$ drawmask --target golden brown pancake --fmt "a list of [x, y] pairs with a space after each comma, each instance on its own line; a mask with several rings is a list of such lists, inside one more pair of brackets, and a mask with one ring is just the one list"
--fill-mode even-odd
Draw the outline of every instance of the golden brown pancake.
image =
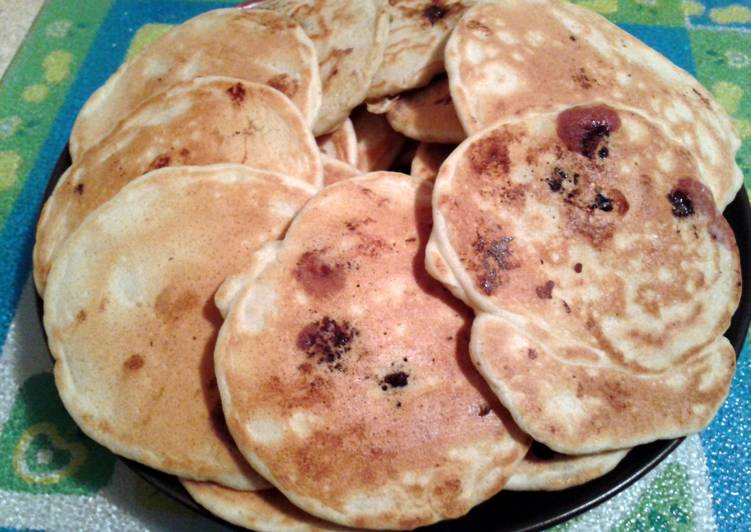
[[43, 294], [47, 274], [57, 252], [73, 230], [81, 223], [87, 214], [110, 198], [128, 182], [151, 170], [167, 166], [198, 165], [227, 162], [244, 164], [263, 170], [279, 172], [317, 186], [323, 185], [323, 171], [315, 141], [298, 110], [279, 92], [260, 84], [245, 82], [234, 78], [206, 77], [178, 84], [143, 103], [107, 137], [77, 160], [61, 179], [45, 205], [38, 223], [34, 256], [34, 278], [39, 292]]
[[322, 88], [322, 102], [312, 129], [317, 136], [331, 132], [340, 126], [354, 108], [363, 102], [374, 74], [382, 61], [389, 28], [388, 17], [381, 0], [268, 0], [252, 6], [277, 11], [288, 16], [300, 24], [315, 46], [318, 58]]
[[449, 143], [456, 144], [464, 140], [467, 136], [456, 114], [450, 95], [448, 81], [445, 76], [438, 76], [428, 86], [402, 94], [398, 97], [393, 99], [386, 112], [386, 116], [393, 129], [412, 139], [430, 143]]
[[70, 140], [70, 151], [74, 162], [86, 150], [95, 145], [143, 101], [179, 82], [188, 81], [200, 76], [218, 75], [233, 77], [266, 84], [284, 93], [298, 107], [308, 124], [313, 124], [321, 101], [321, 86], [315, 49], [311, 41], [294, 21], [276, 13], [260, 10], [249, 11], [233, 8], [206, 12], [172, 29], [133, 59], [123, 65], [91, 96], [82, 109], [74, 125]]
[[442, 144], [420, 143], [411, 164], [411, 170], [410, 172], [412, 176], [433, 181], [437, 175], [441, 165], [451, 152], [455, 149], [456, 145], [446, 144]]
[[723, 334], [739, 301], [741, 283], [738, 251], [732, 231], [716, 207], [691, 154], [641, 114], [596, 104], [525, 116], [484, 129], [461, 144], [443, 164], [437, 178], [433, 200], [435, 225], [427, 254], [428, 268], [476, 310], [470, 349], [475, 364], [523, 430], [553, 450], [566, 454], [588, 454], [698, 432], [709, 422], [726, 395], [734, 370], [735, 352]]
[[334, 158], [323, 155], [322, 159], [324, 170], [324, 184], [327, 186], [342, 180], [361, 175], [361, 171], [347, 163]]
[[301, 510], [292, 504], [276, 489], [267, 489], [256, 491], [243, 491], [233, 490], [214, 483], [202, 482], [180, 479], [182, 484], [193, 498], [197, 502], [213, 514], [235, 525], [253, 530], [279, 530], [301, 532], [349, 530], [348, 529], [317, 518]]
[[643, 43], [592, 11], [561, 0], [505, 0], [501, 2], [482, 3], [467, 11], [446, 45], [446, 64], [454, 104], [466, 131], [473, 133], [499, 120], [510, 119], [518, 114], [532, 110], [544, 110], [560, 104], [573, 105], [586, 104], [595, 100], [606, 100], [613, 105], [632, 108], [652, 120], [697, 158], [701, 176], [721, 210], [734, 198], [743, 181], [741, 172], [735, 161], [735, 155], [740, 146], [740, 139], [730, 119], [708, 91], [689, 74]]
[[473, 4], [475, 0], [389, 0], [385, 6], [390, 18], [390, 26], [382, 63], [375, 74], [367, 94], [368, 99], [375, 99], [427, 85], [434, 76], [444, 70], [444, 48], [449, 35], [469, 5]]
[[240, 449], [253, 466], [296, 505], [315, 515], [348, 526], [372, 528], [412, 528], [460, 515], [500, 490], [514, 467], [525, 455], [530, 441], [517, 430], [472, 365], [467, 350], [467, 335], [472, 313], [426, 274], [422, 258], [431, 223], [430, 184], [402, 174], [380, 172], [330, 185], [307, 203], [290, 227], [274, 259], [236, 298], [217, 341], [215, 368], [229, 428]]
[[358, 150], [357, 168], [363, 172], [385, 170], [389, 169], [399, 155], [405, 143], [405, 137], [393, 130], [384, 116], [369, 113], [365, 107], [360, 107], [353, 114], [351, 118], [356, 133]]
[[357, 138], [352, 121], [348, 118], [342, 123], [340, 127], [333, 132], [316, 138], [320, 151], [324, 154], [344, 162], [352, 166], [356, 166], [358, 161], [358, 155]]
[[191, 479], [212, 481], [238, 489], [259, 489], [268, 485], [244, 462], [225, 427], [213, 368], [213, 348], [222, 320], [212, 296], [226, 276], [247, 267], [259, 246], [282, 235], [292, 216], [315, 190], [300, 181], [238, 165], [212, 165], [200, 167], [175, 167], [156, 170], [130, 183], [110, 200], [91, 212], [63, 246], [50, 272], [44, 303], [44, 324], [55, 361], [55, 382], [68, 412], [85, 433], [114, 452], [157, 469]]
[[628, 453], [629, 449], [602, 452], [590, 455], [571, 456], [554, 453], [548, 450], [544, 455], [536, 450], [537, 446], [533, 444], [524, 460], [519, 463], [504, 489], [514, 491], [557, 491], [580, 485], [602, 476], [613, 470]]

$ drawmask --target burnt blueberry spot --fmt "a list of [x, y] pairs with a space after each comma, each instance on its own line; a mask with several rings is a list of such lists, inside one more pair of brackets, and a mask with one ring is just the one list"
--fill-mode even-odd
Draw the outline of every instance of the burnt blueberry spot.
[[226, 90], [230, 98], [234, 103], [239, 104], [245, 99], [246, 91], [242, 84], [237, 83]]
[[478, 414], [480, 417], [484, 417], [488, 415], [491, 411], [491, 407], [486, 404], [479, 406], [479, 410]]
[[602, 159], [605, 158], [607, 158], [609, 155], [609, 149], [603, 145], [598, 152], [598, 157]]
[[80, 183], [75, 186], [75, 192], [80, 195], [83, 194], [84, 190], [85, 187], [83, 183]]
[[423, 16], [433, 25], [445, 16], [448, 11], [443, 7], [434, 3], [424, 9]]
[[595, 197], [594, 202], [591, 207], [593, 209], [597, 209], [601, 210], [605, 212], [609, 212], [613, 210], [613, 203], [611, 199], [602, 194], [603, 193], [598, 192]]
[[687, 194], [680, 190], [673, 190], [667, 195], [669, 202], [670, 200], [673, 215], [680, 218], [689, 216], [694, 213], [693, 203]]
[[574, 271], [577, 273], [581, 273], [583, 268], [583, 265], [580, 263], [576, 263], [574, 266]]
[[557, 120], [557, 133], [559, 137], [570, 151], [580, 153], [591, 160], [597, 151], [601, 141], [619, 128], [621, 123], [617, 112], [607, 106], [595, 106], [593, 107], [574, 107], [560, 113]]
[[340, 324], [335, 320], [325, 316], [323, 319], [310, 324], [301, 330], [297, 339], [297, 347], [306, 353], [309, 358], [315, 358], [319, 364], [327, 364], [329, 371], [342, 370], [341, 357], [351, 350], [351, 345], [355, 337], [359, 335], [359, 331], [350, 325], [349, 321], [344, 321]]
[[514, 258], [511, 246], [514, 238], [509, 236], [505, 236], [489, 242], [478, 234], [477, 238], [473, 244], [474, 251], [480, 256], [480, 263], [481, 271], [478, 280], [480, 287], [489, 296], [502, 281], [499, 274], [500, 272], [515, 269], [520, 267], [520, 262]]
[[555, 284], [552, 280], [548, 280], [544, 285], [536, 287], [535, 290], [538, 298], [543, 299], [552, 299], [552, 292]]
[[409, 375], [402, 371], [398, 371], [389, 374], [384, 377], [383, 382], [382, 389], [392, 388], [403, 387], [407, 386], [408, 382]]
[[150, 169], [154, 170], [159, 169], [165, 167], [169, 165], [171, 161], [171, 157], [167, 154], [162, 154], [155, 158], [150, 165]]
[[538, 356], [536, 350], [535, 350], [531, 348], [529, 349], [528, 350], [527, 355], [530, 360], [534, 360], [537, 359]]
[[296, 265], [295, 275], [297, 279], [302, 285], [306, 292], [314, 296], [321, 297], [328, 297], [345, 287], [345, 275], [340, 265], [327, 263], [322, 257], [319, 251], [307, 251], [301, 256]]
[[591, 159], [601, 140], [610, 134], [610, 130], [608, 122], [593, 121], [590, 127], [583, 136], [581, 140], [581, 153], [588, 158]]
[[560, 192], [563, 187], [563, 181], [568, 179], [568, 175], [559, 167], [555, 167], [551, 176], [547, 181], [551, 191], [556, 192]]
[[133, 354], [123, 364], [125, 368], [132, 371], [137, 370], [144, 366], [144, 360], [141, 356], [137, 354]]

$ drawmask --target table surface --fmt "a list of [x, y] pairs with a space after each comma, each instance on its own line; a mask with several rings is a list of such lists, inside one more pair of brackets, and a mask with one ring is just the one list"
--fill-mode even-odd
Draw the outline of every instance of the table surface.
[[[82, 435], [64, 409], [56, 392], [29, 276], [35, 224], [47, 179], [66, 141], [77, 112], [91, 92], [105, 80], [123, 60], [140, 50], [169, 27], [205, 10], [232, 3], [195, 0], [47, 0], [0, 83], [0, 337], [0, 529], [65, 530], [219, 530], [224, 529], [161, 494], [130, 471], [109, 452]], [[615, 498], [559, 528], [569, 530], [751, 530], [751, 366], [748, 339], [727, 401], [709, 427], [699, 435], [690, 437], [654, 471]], [[737, 158], [746, 176], [746, 187], [751, 183], [751, 31], [751, 1], [693, 0], [580, 0], [668, 56], [707, 86], [734, 119], [745, 142]], [[0, 73], [15, 50], [44, 0], [0, 0]]]

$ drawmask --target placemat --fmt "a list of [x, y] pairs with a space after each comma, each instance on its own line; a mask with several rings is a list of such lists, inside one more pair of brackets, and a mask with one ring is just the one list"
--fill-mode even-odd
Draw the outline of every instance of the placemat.
[[[0, 494], [0, 530], [221, 530], [225, 529], [165, 496], [128, 469], [108, 451], [85, 437], [66, 413], [54, 387], [50, 361], [39, 322], [30, 271], [35, 223], [50, 172], [66, 143], [75, 115], [88, 96], [128, 57], [136, 53], [171, 26], [205, 10], [237, 2], [138, 0], [47, 1], [0, 85], [0, 299]], [[701, 435], [688, 438], [667, 460], [630, 488], [594, 510], [556, 528], [563, 530], [751, 530], [751, 361], [747, 339], [729, 398], [711, 425]], [[735, 120], [745, 142], [738, 159], [746, 177], [746, 186], [751, 185], [751, 2], [650, 0], [584, 0], [577, 2], [599, 12], [688, 70], [710, 89]]]

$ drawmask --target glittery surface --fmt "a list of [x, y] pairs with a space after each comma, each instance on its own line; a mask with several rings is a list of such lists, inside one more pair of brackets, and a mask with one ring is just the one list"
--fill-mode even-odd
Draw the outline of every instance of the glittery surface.
[[729, 396], [710, 426], [702, 433], [701, 438], [705, 449], [714, 498], [714, 507], [721, 530], [751, 530], [751, 353], [748, 339], [741, 355]]

